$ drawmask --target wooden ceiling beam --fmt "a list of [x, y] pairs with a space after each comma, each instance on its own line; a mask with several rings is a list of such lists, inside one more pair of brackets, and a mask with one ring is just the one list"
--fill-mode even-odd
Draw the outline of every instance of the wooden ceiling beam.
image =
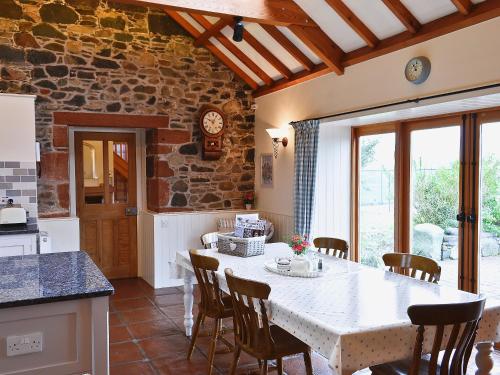
[[[274, 82], [272, 78], [230, 40], [220, 33], [220, 29], [214, 36], [222, 45], [245, 65], [257, 75], [266, 85], [270, 85]], [[203, 27], [208, 30], [213, 27], [210, 21], [207, 20], [204, 16], [197, 14], [190, 14], [191, 17]]]
[[291, 24], [306, 25], [315, 25], [314, 21], [292, 0], [184, 0], [115, 0], [115, 1], [137, 5], [154, 7], [166, 10], [176, 11], [221, 17], [228, 17], [241, 16], [246, 21], [277, 25], [287, 26]]
[[329, 67], [338, 74], [343, 74], [344, 70], [341, 61], [343, 57], [344, 53], [340, 47], [336, 45], [334, 41], [319, 28], [315, 27], [305, 27], [294, 25], [288, 27], [299, 39]]
[[365, 42], [369, 47], [373, 47], [378, 44], [379, 40], [375, 34], [348, 8], [343, 2], [342, 0], [326, 0], [330, 7], [352, 28]]
[[496, 17], [500, 17], [500, 0], [487, 0], [474, 6], [469, 14], [465, 18], [461, 13], [457, 12], [435, 20], [423, 25], [417, 33], [404, 32], [383, 40], [374, 48], [370, 48], [364, 47], [346, 54], [342, 62], [345, 67], [360, 63], [419, 43], [480, 23]]
[[414, 15], [402, 4], [400, 0], [382, 0], [389, 9], [400, 21], [407, 29], [409, 32], [414, 34], [420, 29], [421, 25]]
[[458, 11], [464, 15], [468, 15], [469, 14], [471, 10], [473, 5], [471, 1], [469, 0], [451, 0], [452, 2], [458, 10]]
[[251, 34], [246, 30], [243, 35], [243, 39], [262, 56], [266, 60], [273, 66], [275, 67], [277, 71], [281, 73], [285, 78], [290, 78], [293, 74], [288, 67], [271, 52], [265, 47]]
[[220, 18], [216, 23], [212, 25], [202, 34], [194, 41], [194, 45], [198, 47], [202, 46], [203, 45], [213, 36], [217, 34], [226, 26], [231, 22], [230, 19], [226, 18]]
[[303, 71], [296, 73], [289, 79], [282, 79], [277, 81], [272, 85], [268, 87], [262, 87], [254, 91], [253, 96], [257, 97], [265, 95], [287, 88], [327, 74], [333, 72], [333, 69], [323, 63], [317, 65], [310, 71]]
[[274, 39], [293, 57], [303, 66], [305, 70], [310, 71], [313, 69], [315, 64], [297, 47], [275, 26], [262, 24], [261, 27]]
[[[255, 80], [253, 79], [223, 53], [209, 41], [207, 41], [204, 46], [208, 49], [223, 63], [236, 74], [254, 90], [258, 88], [259, 86]], [[191, 25], [187, 20], [175, 11], [166, 10], [167, 14], [182, 27], [195, 38], [198, 38], [201, 34], [198, 30]]]
[[[353, 65], [429, 40], [500, 16], [500, 0], [488, 0], [474, 6], [467, 17], [458, 12], [452, 14], [423, 25], [415, 35], [408, 31], [383, 40], [374, 48], [364, 47], [354, 51], [347, 53], [342, 61], [343, 66], [347, 67]], [[319, 64], [310, 72], [304, 71], [297, 73], [289, 80], [280, 80], [268, 87], [261, 87], [254, 92], [255, 97], [262, 96], [332, 72], [334, 70], [324, 64]]]

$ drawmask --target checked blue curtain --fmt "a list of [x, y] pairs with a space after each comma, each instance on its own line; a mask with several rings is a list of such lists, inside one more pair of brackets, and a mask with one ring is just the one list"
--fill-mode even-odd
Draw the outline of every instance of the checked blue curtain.
[[319, 128], [320, 120], [305, 120], [307, 121], [296, 122], [292, 124], [295, 131], [295, 157], [294, 180], [294, 220], [295, 234], [306, 235], [310, 236], [313, 216], [314, 195], [315, 191]]

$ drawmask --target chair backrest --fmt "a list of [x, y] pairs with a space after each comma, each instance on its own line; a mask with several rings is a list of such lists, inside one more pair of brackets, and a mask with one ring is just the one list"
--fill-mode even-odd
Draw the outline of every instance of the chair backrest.
[[198, 250], [190, 250], [189, 253], [194, 272], [197, 280], [201, 295], [200, 308], [206, 311], [213, 311], [216, 313], [222, 313], [224, 310], [224, 305], [222, 301], [221, 293], [217, 277], [215, 273], [218, 270], [219, 264], [218, 260], [212, 257], [201, 255]]
[[[425, 326], [433, 326], [435, 331], [430, 361], [428, 368], [428, 375], [436, 375], [439, 367], [439, 375], [462, 375], [466, 374], [467, 367], [484, 307], [485, 299], [481, 298], [476, 301], [464, 303], [433, 305], [413, 305], [408, 308], [408, 314], [413, 324], [418, 325], [417, 335], [415, 343], [413, 359], [409, 375], [418, 375], [420, 370], [420, 363], [424, 338]], [[443, 345], [443, 337], [446, 326], [453, 326], [443, 355], [440, 356], [440, 350]], [[437, 364], [440, 357], [442, 361]]]
[[217, 243], [218, 239], [217, 234], [219, 232], [211, 232], [209, 233], [203, 234], [200, 239], [203, 247], [206, 249], [212, 249], [217, 247]]
[[274, 347], [274, 342], [271, 335], [269, 325], [265, 302], [268, 298], [272, 288], [267, 284], [234, 276], [231, 269], [225, 269], [226, 281], [231, 294], [234, 312], [235, 334], [236, 343], [246, 350], [255, 353], [268, 353], [273, 351]]
[[[437, 262], [432, 259], [422, 256], [403, 253], [387, 253], [382, 256], [385, 265], [389, 267], [389, 271], [394, 272], [403, 271], [408, 274], [408, 276], [435, 283], [439, 283], [441, 272], [441, 268]], [[418, 277], [417, 271], [421, 273]]]
[[348, 250], [349, 248], [347, 242], [341, 239], [325, 237], [319, 237], [314, 239], [313, 244], [317, 248], [319, 252], [324, 252], [325, 254], [334, 256], [340, 258], [344, 259], [348, 259]]

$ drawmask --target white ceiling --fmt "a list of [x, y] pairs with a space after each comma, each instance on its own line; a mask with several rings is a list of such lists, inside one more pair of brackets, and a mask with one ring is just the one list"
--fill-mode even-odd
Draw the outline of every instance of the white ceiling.
[[[323, 0], [294, 0], [344, 52], [349, 52], [367, 45], [360, 36]], [[351, 9], [366, 26], [381, 40], [405, 31], [405, 27], [384, 4], [381, 0], [343, 0], [346, 6]], [[423, 24], [456, 12], [457, 10], [450, 0], [401, 0], [411, 13]], [[246, 32], [250, 33], [266, 48], [290, 69], [294, 73], [303, 70], [303, 66], [291, 55], [258, 24], [246, 23]], [[278, 80], [284, 77], [271, 64], [246, 42], [234, 43], [240, 49], [274, 80]], [[316, 64], [323, 62], [286, 27], [277, 27], [281, 32], [297, 47]], [[239, 67], [260, 85], [264, 85], [263, 81], [258, 77], [214, 38], [209, 40]], [[185, 13], [179, 13], [201, 33], [205, 30], [195, 20]], [[232, 41], [232, 31], [230, 27], [226, 27], [221, 32]], [[206, 17], [212, 24], [219, 19], [215, 17]], [[474, 4], [485, 0], [472, 0]]]

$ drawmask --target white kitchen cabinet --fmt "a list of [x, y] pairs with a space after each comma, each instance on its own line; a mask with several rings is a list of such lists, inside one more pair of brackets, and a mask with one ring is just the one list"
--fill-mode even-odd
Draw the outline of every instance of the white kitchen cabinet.
[[0, 235], [0, 256], [9, 256], [28, 255], [37, 253], [37, 234], [21, 234], [19, 235]]

